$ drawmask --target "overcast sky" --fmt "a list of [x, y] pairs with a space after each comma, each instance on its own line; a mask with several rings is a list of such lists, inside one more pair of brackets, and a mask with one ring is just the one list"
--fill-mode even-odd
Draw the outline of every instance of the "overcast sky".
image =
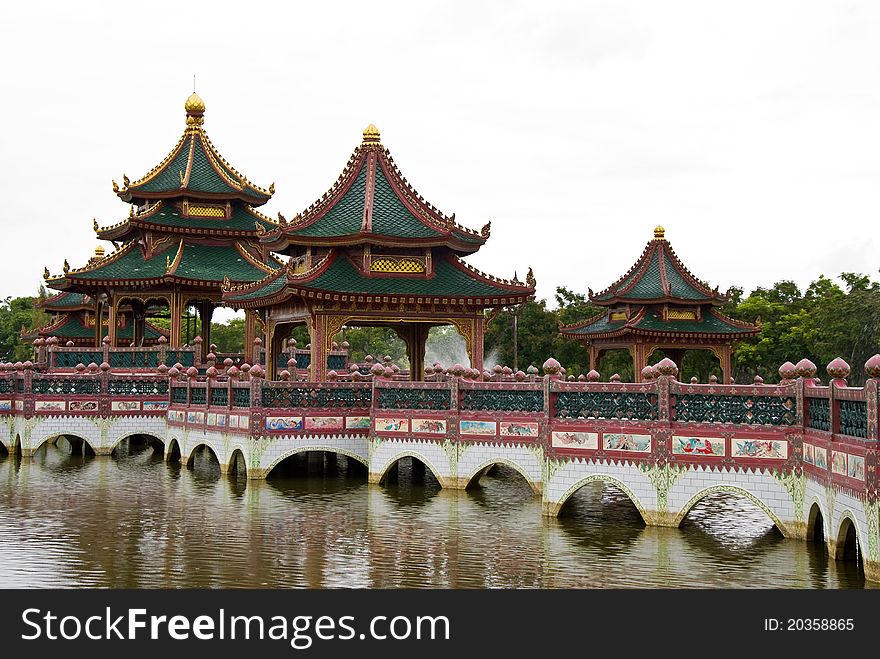
[[65, 257], [77, 268], [95, 251], [92, 217], [105, 226], [124, 219], [129, 207], [113, 195], [110, 180], [140, 177], [168, 153], [184, 129], [183, 105], [197, 72], [197, 90], [207, 105], [205, 128], [223, 156], [253, 181], [277, 190], [264, 212], [291, 218], [334, 183], [368, 123], [376, 123], [402, 172], [425, 198], [472, 229], [492, 220], [492, 238], [469, 262], [504, 278], [534, 267], [540, 297], [552, 298], [556, 286], [599, 291], [620, 276], [637, 259], [656, 224], [663, 224], [675, 250], [694, 274], [725, 291], [731, 284], [750, 288], [790, 278], [803, 286], [819, 275], [851, 271], [878, 274], [877, 206], [880, 201], [880, 2], [615, 2], [382, 2], [266, 3], [261, 2], [23, 3], [4, 5], [0, 28], [0, 134], [3, 246], [1, 295], [30, 295], [42, 281], [43, 266], [58, 274]]

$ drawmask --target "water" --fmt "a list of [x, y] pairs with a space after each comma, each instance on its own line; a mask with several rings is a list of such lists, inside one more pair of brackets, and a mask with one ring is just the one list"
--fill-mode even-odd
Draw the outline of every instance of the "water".
[[366, 484], [366, 469], [339, 456], [335, 464], [319, 453], [286, 462], [277, 476], [264, 482], [219, 474], [219, 466], [208, 453], [197, 453], [193, 470], [165, 462], [147, 445], [124, 447], [114, 458], [74, 457], [64, 439], [28, 460], [0, 456], [0, 587], [692, 587], [864, 587], [864, 580], [855, 563], [829, 561], [823, 546], [783, 538], [759, 509], [733, 495], [719, 494], [697, 505], [678, 529], [645, 527], [629, 500], [613, 487], [595, 483], [576, 493], [558, 520], [541, 517], [540, 499], [513, 470], [500, 467], [481, 480], [481, 487], [464, 492], [445, 490], [405, 460], [396, 479], [381, 486]]

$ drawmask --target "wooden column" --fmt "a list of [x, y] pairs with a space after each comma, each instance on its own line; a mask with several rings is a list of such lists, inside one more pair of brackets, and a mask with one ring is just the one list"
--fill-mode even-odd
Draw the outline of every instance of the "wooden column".
[[95, 330], [94, 345], [97, 349], [102, 347], [102, 342], [103, 334], [102, 330], [104, 309], [106, 304], [96, 299], [95, 306]]
[[473, 321], [473, 335], [471, 357], [471, 367], [478, 370], [482, 373], [483, 369], [484, 349], [485, 315], [478, 312]]
[[171, 348], [181, 348], [182, 330], [182, 296], [176, 291], [171, 294], [169, 301], [169, 310], [171, 318], [170, 343]]
[[310, 331], [311, 343], [311, 355], [310, 372], [311, 378], [315, 381], [322, 381], [326, 380], [327, 367], [327, 359], [329, 344], [332, 340], [332, 336], [328, 336], [328, 320], [326, 316], [322, 314], [316, 314], [313, 326], [315, 328]]
[[732, 374], [731, 361], [732, 347], [729, 345], [723, 345], [718, 348], [716, 353], [719, 357], [720, 366], [722, 374], [722, 382], [727, 385]]
[[114, 294], [111, 300], [109, 307], [108, 330], [108, 336], [110, 340], [110, 347], [117, 347], [117, 311], [118, 301]]
[[256, 310], [246, 309], [245, 312], [245, 334], [243, 350], [244, 356], [244, 361], [250, 363], [251, 359], [251, 353], [253, 349], [253, 342], [256, 337]]
[[198, 307], [198, 311], [201, 324], [201, 336], [203, 340], [202, 345], [202, 359], [204, 362], [209, 351], [210, 353], [211, 337], [211, 320], [215, 306], [209, 301], [202, 301]]

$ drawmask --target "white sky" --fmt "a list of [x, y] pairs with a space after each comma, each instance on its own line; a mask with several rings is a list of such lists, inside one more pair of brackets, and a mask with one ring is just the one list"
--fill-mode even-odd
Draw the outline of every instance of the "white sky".
[[876, 276], [880, 243], [875, 229], [880, 188], [880, 2], [757, 2], [380, 2], [270, 3], [259, 2], [19, 3], [5, 5], [0, 20], [0, 179], [4, 256], [0, 261], [1, 295], [31, 295], [42, 280], [43, 265], [58, 274], [65, 256], [77, 268], [95, 251], [92, 217], [105, 226], [125, 218], [129, 209], [112, 194], [110, 179], [138, 178], [168, 154], [184, 128], [183, 105], [197, 71], [197, 90], [207, 104], [205, 127], [216, 146], [234, 166], [260, 185], [276, 184], [276, 195], [263, 211], [291, 217], [321, 195], [337, 178], [367, 123], [376, 123], [402, 172], [425, 198], [472, 229], [492, 220], [492, 238], [469, 262], [500, 277], [534, 268], [540, 297], [552, 298], [556, 286], [600, 291], [635, 261], [656, 224], [665, 225], [670, 242], [693, 273], [724, 290], [732, 284], [750, 288], [790, 278], [804, 286], [821, 273], [860, 272]]

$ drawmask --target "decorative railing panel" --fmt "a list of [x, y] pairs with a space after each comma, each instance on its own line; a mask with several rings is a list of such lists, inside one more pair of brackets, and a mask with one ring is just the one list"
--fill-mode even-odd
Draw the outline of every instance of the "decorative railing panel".
[[561, 391], [556, 394], [553, 416], [560, 419], [608, 419], [653, 420], [658, 419], [658, 397], [654, 392], [608, 391], [597, 391], [583, 390], [581, 391]]
[[807, 426], [813, 429], [827, 432], [831, 432], [830, 411], [830, 401], [826, 398], [806, 398], [807, 413], [808, 421]]
[[460, 409], [470, 411], [486, 411], [519, 412], [542, 413], [544, 406], [544, 394], [543, 389], [518, 389], [514, 390], [508, 389], [466, 389], [462, 387]]
[[207, 404], [207, 391], [206, 387], [191, 387], [190, 392], [190, 403], [193, 405], [198, 405], [202, 406]]
[[101, 393], [101, 381], [97, 377], [83, 378], [78, 377], [74, 378], [70, 377], [66, 378], [35, 378], [32, 382], [32, 392], [35, 394], [57, 394], [70, 395], [91, 394], [93, 395]]
[[329, 354], [327, 360], [327, 366], [328, 370], [333, 370], [340, 371], [346, 369], [346, 356], [337, 354]]
[[54, 367], [64, 369], [73, 369], [80, 363], [87, 365], [91, 363], [100, 364], [104, 361], [104, 353], [100, 350], [56, 350], [53, 354]]
[[856, 437], [867, 438], [867, 405], [865, 401], [853, 400], [839, 400], [839, 430], [840, 434]]
[[449, 410], [451, 406], [451, 393], [448, 387], [438, 388], [412, 387], [383, 387], [377, 389], [377, 404], [380, 409], [439, 410]]
[[157, 368], [159, 361], [158, 351], [154, 349], [146, 350], [129, 350], [121, 351], [111, 350], [109, 354], [109, 363], [112, 368], [132, 368], [130, 369]]
[[193, 350], [168, 349], [166, 353], [164, 363], [169, 367], [179, 362], [182, 366], [186, 367], [195, 366], [195, 356]]
[[167, 379], [156, 380], [150, 379], [132, 378], [130, 379], [111, 379], [108, 384], [108, 391], [110, 395], [131, 396], [156, 396], [163, 395], [168, 393], [168, 383]]
[[9, 379], [0, 379], [0, 393], [13, 393], [14, 387], [13, 380]]
[[352, 408], [369, 408], [371, 401], [371, 389], [369, 383], [340, 383], [332, 385], [289, 383], [273, 383], [264, 385], [262, 392], [262, 403], [264, 407], [297, 408], [311, 407]]
[[210, 405], [215, 406], [220, 406], [224, 407], [228, 406], [229, 397], [227, 387], [213, 387], [211, 390], [211, 396]]
[[773, 425], [792, 426], [797, 420], [796, 400], [795, 396], [776, 396], [680, 393], [674, 396], [673, 417], [675, 421], [684, 422], [725, 423], [753, 425]]
[[187, 404], [187, 387], [171, 387], [171, 402], [174, 404], [178, 404], [183, 405]]
[[241, 387], [237, 388], [233, 388], [233, 407], [240, 408], [246, 408], [250, 407], [251, 393], [249, 387]]

